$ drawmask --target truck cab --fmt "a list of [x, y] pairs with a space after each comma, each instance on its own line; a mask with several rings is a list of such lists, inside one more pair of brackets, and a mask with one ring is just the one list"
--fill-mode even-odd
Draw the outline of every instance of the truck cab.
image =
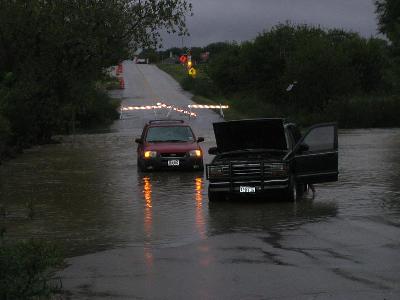
[[308, 184], [327, 182], [338, 180], [338, 140], [336, 123], [326, 123], [314, 125], [303, 135], [295, 124], [286, 122], [283, 118], [265, 118], [213, 123], [217, 146], [209, 149], [209, 153], [215, 156], [210, 164], [206, 165], [206, 175], [209, 182], [209, 200], [214, 201], [226, 198], [230, 196], [242, 196], [246, 197], [263, 196], [276, 191], [288, 200], [298, 200]]

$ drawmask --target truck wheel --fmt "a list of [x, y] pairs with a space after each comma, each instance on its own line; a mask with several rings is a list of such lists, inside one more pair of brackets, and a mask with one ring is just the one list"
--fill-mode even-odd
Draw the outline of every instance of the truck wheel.
[[296, 184], [296, 189], [297, 199], [295, 200], [300, 200], [306, 191], [307, 190], [307, 186], [304, 184]]
[[293, 175], [290, 179], [289, 186], [284, 192], [285, 200], [293, 202], [298, 200], [299, 196], [298, 194], [299, 188], [295, 181], [294, 177]]

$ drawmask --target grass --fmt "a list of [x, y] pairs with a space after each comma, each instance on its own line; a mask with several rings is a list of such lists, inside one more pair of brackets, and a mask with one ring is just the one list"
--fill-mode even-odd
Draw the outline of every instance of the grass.
[[285, 117], [291, 121], [306, 126], [322, 122], [337, 121], [340, 128], [400, 127], [400, 117], [397, 115], [400, 110], [400, 96], [383, 96], [379, 95], [371, 96], [355, 96], [339, 99], [327, 104], [323, 111], [312, 112], [304, 110], [300, 107], [286, 105], [278, 105], [267, 102], [255, 94], [243, 92], [239, 94], [233, 94], [228, 96], [221, 93], [214, 85], [208, 76], [206, 71], [207, 65], [200, 65], [197, 67], [198, 71], [198, 76], [194, 79], [188, 76], [185, 69], [182, 65], [167, 65], [161, 64], [157, 66], [162, 70], [168, 73], [180, 83], [183, 89], [190, 91], [193, 95], [192, 100], [197, 103], [202, 104], [220, 104], [229, 105], [230, 109], [224, 111], [226, 121], [230, 120], [247, 118], [274, 117]]
[[158, 67], [172, 76], [176, 80], [178, 81], [184, 90], [190, 91], [193, 95], [192, 100], [199, 104], [217, 105], [221, 104], [230, 106], [230, 109], [224, 111], [225, 120], [234, 120], [247, 118], [284, 116], [284, 114], [276, 107], [268, 103], [263, 102], [255, 96], [243, 95], [233, 95], [229, 97], [222, 94], [214, 85], [211, 80], [207, 75], [207, 65], [197, 65], [198, 76], [194, 80], [187, 75], [186, 69], [180, 64], [169, 65], [165, 64], [159, 64]]
[[60, 292], [61, 287], [61, 283], [55, 276], [56, 270], [64, 265], [63, 257], [57, 247], [49, 243], [38, 241], [32, 241], [22, 242], [11, 245], [4, 244], [4, 240], [0, 246], [0, 299], [49, 299], [55, 293]]
[[195, 79], [188, 76], [187, 71], [181, 64], [158, 64], [157, 66], [162, 70], [169, 74], [177, 81], [178, 81], [184, 90], [190, 91], [193, 95], [192, 99], [195, 103], [209, 105], [229, 105], [230, 109], [224, 111], [225, 119], [227, 120], [240, 119], [246, 117], [247, 115], [235, 108], [234, 102], [226, 98], [220, 94], [207, 75], [205, 69], [207, 65], [197, 65], [197, 75]]
[[115, 90], [120, 88], [120, 83], [117, 77], [112, 76], [109, 74], [104, 74], [102, 80], [101, 79], [98, 83], [97, 81], [97, 86], [106, 90]]
[[185, 77], [186, 78], [187, 76], [186, 70], [182, 65], [178, 64], [157, 64], [157, 67], [169, 74], [176, 80], [180, 83], [182, 83]]

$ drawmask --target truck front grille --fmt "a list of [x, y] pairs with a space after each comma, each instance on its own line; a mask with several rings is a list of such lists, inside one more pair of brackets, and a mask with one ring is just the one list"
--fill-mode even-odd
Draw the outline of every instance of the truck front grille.
[[262, 177], [267, 176], [271, 174], [271, 167], [268, 165], [261, 162], [259, 163], [232, 163], [231, 168], [232, 166], [232, 176], [235, 178], [258, 179], [261, 179]]

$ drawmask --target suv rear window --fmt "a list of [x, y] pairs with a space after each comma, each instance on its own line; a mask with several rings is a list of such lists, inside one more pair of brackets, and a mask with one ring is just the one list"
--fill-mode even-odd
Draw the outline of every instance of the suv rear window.
[[150, 127], [147, 132], [146, 139], [147, 142], [183, 142], [194, 141], [194, 136], [192, 130], [187, 126], [170, 126], [166, 127]]

